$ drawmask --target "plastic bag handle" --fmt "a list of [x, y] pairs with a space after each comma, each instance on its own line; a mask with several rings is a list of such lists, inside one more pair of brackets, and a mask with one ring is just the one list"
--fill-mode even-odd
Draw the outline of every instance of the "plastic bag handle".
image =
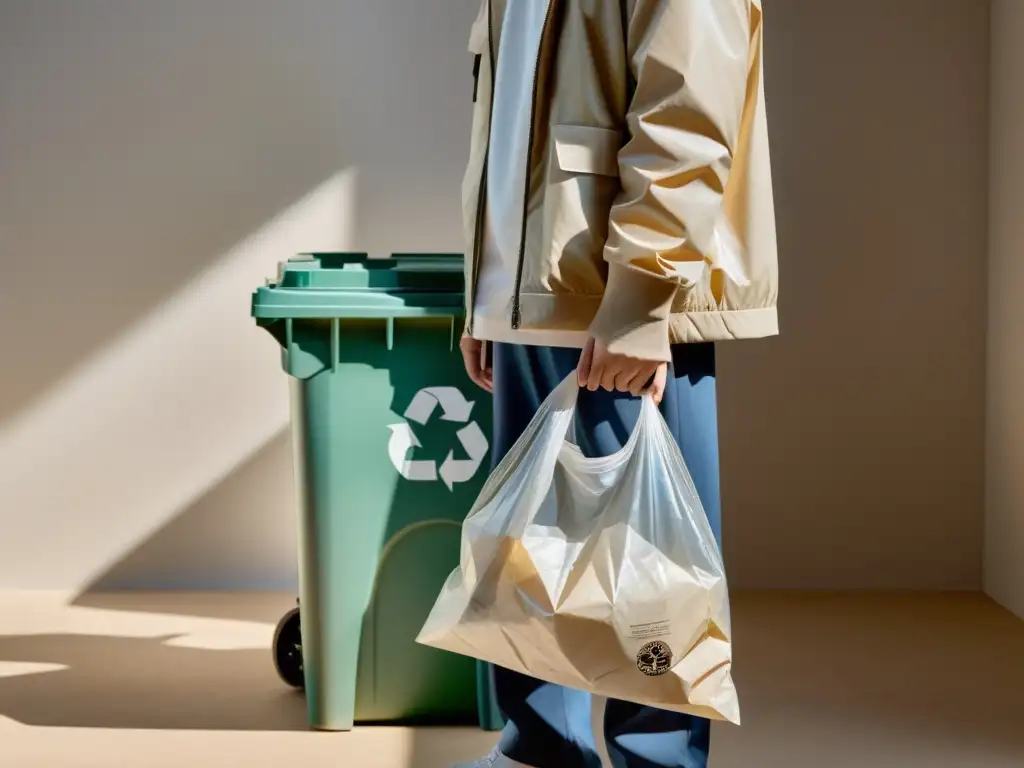
[[[576, 440], [575, 413], [581, 388], [578, 382], [577, 372], [573, 370], [551, 393], [538, 410], [534, 420], [539, 421], [544, 418], [548, 418], [550, 413], [563, 413], [568, 412], [569, 418], [563, 438], [575, 444]], [[642, 404], [639, 416], [630, 437], [650, 426], [650, 418], [656, 414], [660, 419], [660, 411], [651, 394], [645, 394], [641, 396]], [[635, 442], [631, 438], [629, 442]]]
[[[566, 451], [568, 437], [575, 441], [575, 416], [580, 388], [576, 374], [574, 370], [544, 400], [518, 439], [496, 466], [482, 488], [467, 521], [482, 525], [480, 515], [494, 516], [502, 506], [490, 508], [490, 503], [514, 475], [527, 471], [533, 479], [550, 477], [560, 461], [571, 461], [579, 471], [601, 472], [629, 459], [641, 441], [672, 439], [652, 395], [644, 395], [640, 413], [629, 438], [618, 452], [602, 457], [585, 457], [577, 444], [571, 443], [573, 450]], [[513, 516], [500, 519], [504, 530], [521, 531], [533, 518]], [[532, 493], [545, 491], [537, 482], [532, 482], [521, 492]]]

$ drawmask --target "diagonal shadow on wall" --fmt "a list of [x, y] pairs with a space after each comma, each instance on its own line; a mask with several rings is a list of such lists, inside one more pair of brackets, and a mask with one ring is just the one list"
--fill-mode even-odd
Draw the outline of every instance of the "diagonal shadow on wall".
[[[295, 593], [297, 589], [295, 500], [289, 431], [283, 428], [267, 443], [232, 469], [224, 478], [99, 574], [75, 601], [76, 605], [90, 605], [90, 594], [142, 590], [133, 609], [148, 611], [145, 590], [203, 591], [214, 585], [219, 590], [263, 590]], [[220, 618], [265, 620], [269, 617], [240, 615], [222, 600], [210, 601], [208, 610]], [[120, 607], [129, 608], [127, 595], [121, 595]], [[203, 609], [190, 600], [190, 611]], [[109, 607], [109, 597], [103, 597], [102, 605]]]

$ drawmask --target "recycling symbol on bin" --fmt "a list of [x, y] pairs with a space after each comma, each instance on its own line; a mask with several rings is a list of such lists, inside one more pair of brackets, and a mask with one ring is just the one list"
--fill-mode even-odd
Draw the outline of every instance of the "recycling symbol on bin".
[[[391, 433], [388, 450], [391, 463], [402, 476], [410, 481], [427, 482], [436, 481], [439, 477], [451, 491], [457, 483], [465, 483], [472, 479], [478, 470], [488, 450], [488, 441], [480, 427], [470, 417], [475, 402], [467, 401], [459, 389], [452, 387], [430, 387], [419, 390], [404, 413], [405, 421], [387, 426]], [[439, 406], [442, 421], [464, 424], [455, 434], [469, 458], [457, 460], [452, 449], [439, 467], [435, 460], [418, 460], [406, 458], [411, 450], [422, 446], [410, 422], [424, 426], [428, 423]]]

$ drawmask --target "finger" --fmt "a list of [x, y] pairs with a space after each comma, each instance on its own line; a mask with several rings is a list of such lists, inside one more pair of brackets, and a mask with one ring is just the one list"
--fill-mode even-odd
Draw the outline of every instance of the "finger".
[[661, 404], [667, 383], [667, 363], [662, 363], [658, 365], [652, 384], [644, 393], [650, 395], [656, 404]]
[[479, 355], [475, 350], [467, 348], [466, 344], [461, 344], [460, 349], [462, 354], [465, 370], [472, 379], [479, 368]]
[[635, 360], [625, 364], [617, 375], [614, 384], [616, 391], [625, 392], [630, 392], [631, 384], [645, 366], [644, 362], [639, 360]]
[[479, 356], [480, 366], [480, 374], [483, 386], [489, 393], [493, 393], [493, 347], [488, 341], [482, 341], [480, 345]]
[[468, 376], [474, 384], [483, 389], [487, 389], [487, 386], [479, 371], [477, 370], [471, 370], [467, 369]]
[[605, 374], [606, 366], [606, 360], [603, 356], [593, 360], [587, 379], [586, 388], [592, 392], [600, 388], [602, 378]]
[[481, 367], [477, 372], [476, 379], [474, 380], [476, 384], [490, 393], [493, 393], [493, 373], [490, 367]]
[[587, 386], [593, 363], [595, 341], [592, 337], [588, 339], [582, 351], [579, 363], [577, 369], [577, 375], [579, 386], [583, 387]]
[[460, 344], [460, 348], [462, 353], [465, 369], [468, 376], [474, 383], [483, 388], [487, 388], [481, 375], [480, 352], [479, 342], [471, 339], [464, 339]]
[[653, 379], [657, 369], [657, 365], [649, 363], [642, 366], [629, 383], [628, 390], [633, 396], [639, 396], [643, 394], [647, 388], [653, 384]]
[[615, 381], [622, 369], [623, 361], [619, 358], [613, 357], [607, 361], [602, 370], [599, 385], [603, 389], [610, 392], [615, 391]]

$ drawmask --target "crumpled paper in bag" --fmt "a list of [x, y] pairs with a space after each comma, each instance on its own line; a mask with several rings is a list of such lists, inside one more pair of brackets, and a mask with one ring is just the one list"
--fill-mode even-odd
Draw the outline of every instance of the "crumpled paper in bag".
[[604, 459], [587, 459], [564, 438], [571, 421], [576, 389], [563, 384], [542, 408], [524, 436], [494, 472], [464, 527], [461, 566], [450, 576], [417, 642], [483, 660], [551, 682], [609, 697], [739, 724], [738, 697], [731, 676], [731, 635], [728, 595], [722, 559], [679, 451], [653, 402], [646, 401], [633, 436], [622, 451]]

